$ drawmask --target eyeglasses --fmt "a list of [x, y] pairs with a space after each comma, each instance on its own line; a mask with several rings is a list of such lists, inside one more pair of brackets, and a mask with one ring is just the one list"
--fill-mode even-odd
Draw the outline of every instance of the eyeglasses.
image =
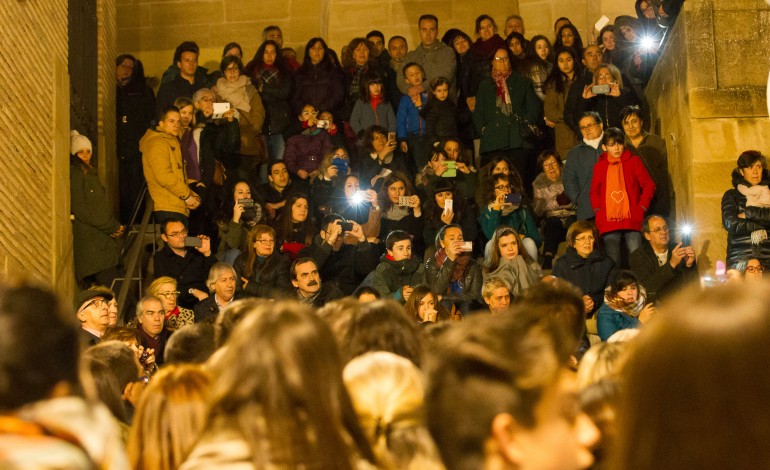
[[108, 305], [108, 301], [102, 298], [95, 298], [83, 306], [80, 310], [84, 310], [88, 308], [92, 305], [98, 308], [100, 308]]
[[596, 78], [601, 79], [608, 79], [608, 80], [613, 78], [614, 77], [610, 74], [600, 74], [596, 76], [598, 77]]
[[211, 97], [205, 97], [203, 98], [202, 98], [198, 101], [207, 102], [214, 102], [214, 99]]
[[504, 56], [505, 57], [494, 57], [494, 59], [492, 60], [497, 61], [508, 62], [509, 60], [509, 58]]
[[663, 226], [649, 231], [652, 233], [658, 234], [663, 233], [668, 233], [669, 231], [669, 227], [667, 226]]
[[264, 245], [274, 244], [276, 240], [272, 239], [259, 239], [255, 241], [257, 242]]
[[163, 292], [156, 294], [163, 297], [167, 299], [174, 297], [177, 297], [180, 293], [180, 291], [175, 291], [171, 292]]
[[593, 127], [598, 126], [598, 124], [597, 123], [594, 123], [583, 126], [580, 126], [579, 128], [581, 131], [586, 130], [587, 130]]
[[174, 237], [174, 238], [182, 236], [182, 237], [186, 237], [188, 235], [188, 231], [186, 230], [181, 230], [181, 231], [169, 233], [170, 234], [166, 234], [167, 237]]
[[548, 163], [544, 163], [543, 166], [544, 170], [546, 168], [554, 168], [558, 166], [559, 165], [555, 162], [550, 162]]
[[762, 266], [747, 266], [746, 271], [748, 273], [760, 273], [764, 272], [765, 268]]
[[505, 190], [509, 190], [513, 187], [509, 184], [507, 185], [499, 185], [494, 187], [495, 190], [503, 191]]
[[595, 237], [592, 235], [586, 235], [588, 236], [578, 237], [575, 240], [575, 241], [581, 243], [587, 242], [591, 242], [595, 241]]

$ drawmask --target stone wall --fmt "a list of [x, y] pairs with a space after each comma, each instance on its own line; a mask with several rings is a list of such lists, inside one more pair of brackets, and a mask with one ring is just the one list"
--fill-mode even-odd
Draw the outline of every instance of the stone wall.
[[677, 221], [692, 221], [697, 229], [694, 238], [701, 271], [709, 269], [716, 260], [724, 260], [726, 253], [726, 233], [721, 224], [721, 199], [724, 192], [732, 187], [730, 175], [739, 154], [746, 149], [755, 149], [767, 154], [770, 150], [770, 122], [766, 105], [766, 90], [769, 66], [767, 52], [770, 48], [770, 6], [759, 0], [688, 0], [647, 90], [653, 116], [653, 128], [667, 140], [669, 163], [677, 199]]
[[633, 14], [633, 1], [624, 2], [579, 0], [511, 0], [500, 2], [485, 0], [470, 2], [466, 0], [382, 0], [375, 2], [364, 2], [360, 0], [191, 0], [184, 3], [166, 0], [116, 0], [118, 19], [118, 51], [134, 53], [143, 61], [147, 75], [159, 77], [171, 62], [176, 45], [185, 40], [194, 39], [201, 48], [200, 64], [209, 68], [217, 67], [225, 44], [233, 40], [240, 43], [247, 59], [252, 57], [261, 40], [261, 31], [266, 25], [277, 24], [283, 29], [285, 45], [295, 48], [301, 57], [306, 41], [313, 36], [324, 37], [332, 48], [338, 51], [353, 37], [362, 36], [372, 29], [379, 29], [388, 37], [398, 34], [406, 37], [411, 48], [419, 42], [416, 20], [421, 14], [431, 12], [440, 18], [440, 33], [456, 26], [472, 35], [475, 17], [483, 13], [494, 16], [502, 29], [504, 20], [508, 15], [520, 11], [526, 22], [527, 35], [543, 34], [553, 38], [553, 22], [560, 16], [569, 16], [580, 29], [586, 43], [594, 24], [603, 13], [612, 19], [619, 14]]
[[9, 0], [0, 2], [0, 22], [4, 28], [0, 40], [0, 98], [0, 166], [0, 275], [5, 278], [9, 276], [25, 276], [53, 286], [60, 294], [69, 295], [74, 284], [71, 227], [69, 218], [69, 81], [67, 68], [68, 58], [68, 0], [49, 0], [45, 2]]

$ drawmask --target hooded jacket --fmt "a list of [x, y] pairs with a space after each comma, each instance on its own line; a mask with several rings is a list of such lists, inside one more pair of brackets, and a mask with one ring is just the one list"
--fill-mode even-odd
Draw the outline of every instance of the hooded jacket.
[[607, 152], [602, 153], [594, 169], [590, 193], [591, 204], [596, 215], [595, 222], [600, 235], [610, 232], [620, 230], [628, 230], [641, 231], [642, 223], [651, 201], [655, 193], [655, 184], [650, 176], [641, 159], [626, 149], [620, 157], [623, 165], [623, 174], [630, 207], [631, 218], [618, 221], [609, 221], [606, 216], [606, 182], [609, 165]]
[[[770, 261], [770, 239], [756, 245], [752, 244], [751, 237], [752, 232], [756, 230], [770, 230], [770, 208], [746, 207], [746, 197], [736, 188], [740, 184], [750, 186], [736, 168], [732, 173], [732, 183], [734, 188], [725, 192], [721, 201], [722, 217], [722, 223], [727, 232], [727, 268], [733, 267], [740, 261], [744, 261], [749, 258], [757, 258], [765, 267]], [[765, 169], [760, 185], [770, 186], [770, 177]], [[737, 217], [740, 213], [745, 213], [745, 218]]]
[[401, 288], [406, 285], [413, 287], [424, 282], [424, 265], [417, 257], [413, 256], [408, 259], [400, 261], [391, 260], [386, 253], [380, 259], [380, 263], [374, 271], [365, 279], [362, 285], [368, 285], [377, 289], [383, 297], [392, 298], [402, 303], [406, 302], [403, 297]]
[[149, 128], [140, 141], [139, 146], [142, 156], [143, 169], [148, 188], [155, 205], [155, 211], [169, 211], [189, 215], [189, 210], [184, 201], [192, 194], [187, 185], [187, 179], [178, 137]]
[[608, 284], [615, 267], [614, 261], [596, 249], [586, 258], [579, 255], [574, 247], [569, 246], [563, 256], [559, 257], [554, 263], [553, 269], [551, 274], [556, 277], [567, 280], [581, 290], [583, 294], [591, 297], [594, 303], [594, 313], [603, 303], [604, 290]]

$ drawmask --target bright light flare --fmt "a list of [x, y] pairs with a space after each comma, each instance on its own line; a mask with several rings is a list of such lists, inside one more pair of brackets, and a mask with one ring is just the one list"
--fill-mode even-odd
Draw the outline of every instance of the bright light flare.
[[351, 200], [352, 204], [358, 205], [362, 204], [365, 200], [365, 193], [362, 191], [357, 191], [352, 195]]
[[655, 48], [656, 44], [656, 42], [654, 38], [650, 36], [643, 36], [640, 40], [640, 47], [642, 51], [647, 52], [651, 51]]

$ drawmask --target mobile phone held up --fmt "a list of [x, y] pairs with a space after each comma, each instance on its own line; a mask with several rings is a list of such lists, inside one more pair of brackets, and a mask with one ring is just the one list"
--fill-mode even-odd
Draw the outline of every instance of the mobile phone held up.
[[202, 247], [202, 239], [197, 237], [193, 237], [187, 236], [189, 237], [185, 237], [184, 247]]

